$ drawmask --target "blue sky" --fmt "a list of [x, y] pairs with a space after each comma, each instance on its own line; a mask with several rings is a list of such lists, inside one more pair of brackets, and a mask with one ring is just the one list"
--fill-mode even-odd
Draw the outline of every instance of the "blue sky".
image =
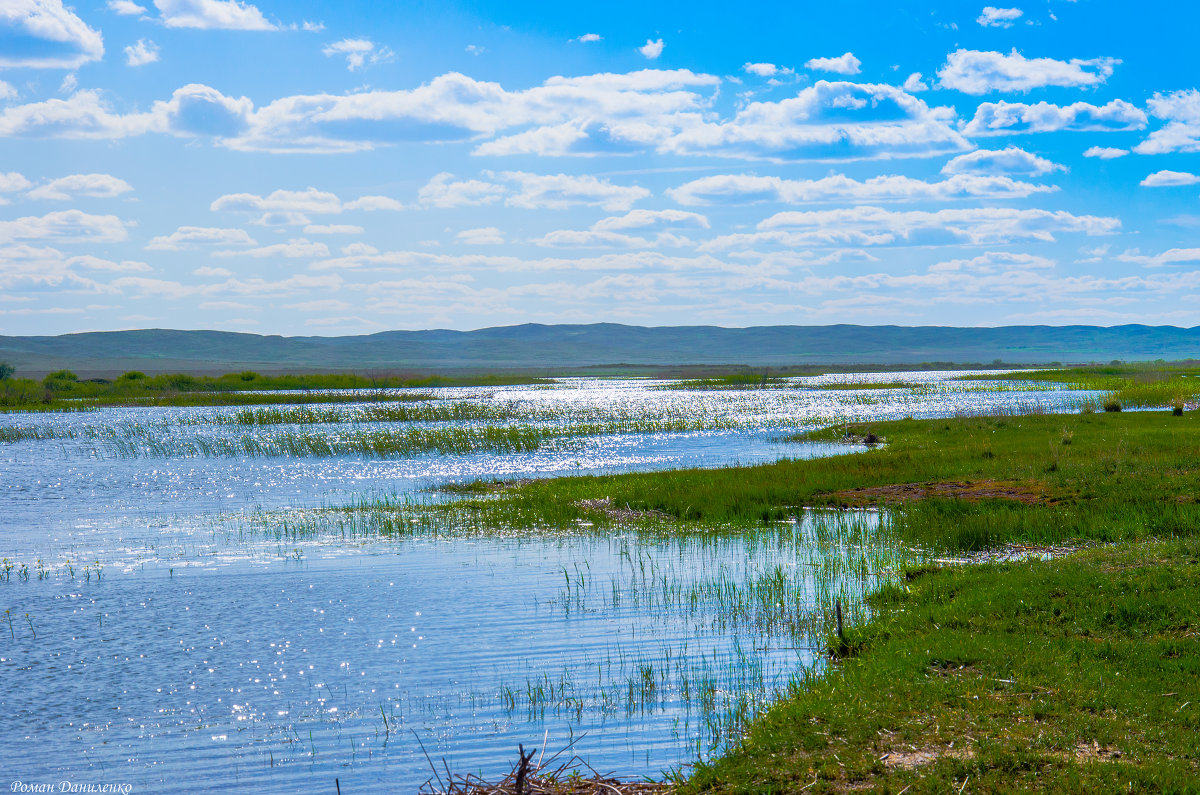
[[674, 3], [250, 3], [233, 0], [4, 0], [0, 16], [0, 334], [40, 334], [147, 327], [202, 328], [303, 335], [361, 333], [389, 329], [612, 321], [648, 325], [882, 324], [927, 325], [1200, 324], [1200, 52], [1193, 44], [1200, 13], [1191, 3], [1041, 0], [996, 6], [952, 2], [905, 9], [892, 2], [794, 3], [770, 9]]

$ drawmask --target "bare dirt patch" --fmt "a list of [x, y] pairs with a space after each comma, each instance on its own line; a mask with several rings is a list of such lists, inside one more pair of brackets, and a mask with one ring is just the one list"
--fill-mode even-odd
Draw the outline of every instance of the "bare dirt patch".
[[1006, 499], [1028, 504], [1049, 504], [1057, 501], [1048, 494], [1044, 486], [1035, 482], [989, 480], [974, 481], [950, 481], [898, 484], [858, 488], [837, 492], [832, 495], [847, 505], [887, 504], [934, 498], [955, 499], [976, 502], [987, 499]]
[[895, 749], [883, 755], [880, 759], [889, 770], [910, 770], [933, 763], [944, 758], [963, 760], [974, 758], [974, 750], [968, 747], [954, 747], [928, 746], [923, 748]]
[[1110, 747], [1100, 746], [1097, 742], [1090, 743], [1080, 743], [1071, 751], [1064, 753], [1064, 757], [1080, 763], [1084, 763], [1110, 761], [1118, 759], [1122, 756], [1120, 752]]

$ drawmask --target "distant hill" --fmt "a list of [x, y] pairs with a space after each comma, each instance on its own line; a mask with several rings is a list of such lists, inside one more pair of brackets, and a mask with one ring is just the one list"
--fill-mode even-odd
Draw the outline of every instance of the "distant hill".
[[650, 366], [742, 364], [757, 367], [822, 364], [956, 362], [1070, 363], [1121, 360], [1186, 359], [1200, 357], [1200, 328], [1134, 325], [1110, 327], [1084, 326], [1018, 326], [979, 328], [876, 326], [648, 327], [601, 323], [586, 325], [520, 325], [463, 332], [450, 330], [390, 331], [368, 335], [335, 337], [286, 337], [227, 332], [155, 329], [24, 337], [0, 336], [0, 359], [12, 363], [21, 375], [35, 375], [67, 367], [85, 377], [126, 371], [210, 373], [249, 369], [271, 372], [329, 371], [406, 372], [504, 370], [562, 371], [615, 363]]

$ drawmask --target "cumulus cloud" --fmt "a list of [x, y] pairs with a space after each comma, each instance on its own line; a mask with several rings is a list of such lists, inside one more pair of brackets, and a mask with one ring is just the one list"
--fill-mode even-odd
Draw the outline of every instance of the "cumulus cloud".
[[393, 59], [395, 53], [388, 47], [377, 47], [371, 40], [363, 38], [352, 39], [348, 38], [327, 45], [322, 51], [326, 56], [344, 56], [346, 60], [348, 71], [354, 71], [361, 68], [368, 63], [373, 64], [384, 63]]
[[747, 73], [762, 77], [773, 77], [777, 75], [790, 75], [794, 74], [794, 70], [786, 67], [780, 67], [772, 63], [759, 63], [747, 62], [742, 66], [742, 70]]
[[854, 75], [860, 72], [861, 61], [849, 51], [840, 56], [831, 58], [814, 58], [805, 62], [804, 67], [810, 70], [825, 71], [846, 75]]
[[304, 238], [290, 239], [287, 242], [240, 250], [225, 250], [214, 252], [212, 256], [219, 257], [248, 256], [255, 258], [266, 258], [281, 257], [285, 258], [328, 257], [330, 252], [326, 244], [319, 242], [311, 242]]
[[74, 209], [52, 212], [42, 216], [29, 216], [11, 220], [0, 221], [0, 244], [20, 240], [55, 240], [71, 242], [119, 242], [127, 239], [126, 225], [114, 215], [93, 215]]
[[1098, 158], [1104, 160], [1119, 158], [1130, 154], [1129, 150], [1117, 148], [1107, 147], [1093, 146], [1083, 152], [1083, 156], [1089, 158]]
[[108, 9], [120, 15], [137, 15], [146, 13], [147, 9], [132, 0], [108, 0], [106, 4]]
[[504, 237], [500, 230], [496, 227], [484, 227], [464, 230], [455, 235], [458, 241], [467, 245], [500, 245], [504, 243]]
[[656, 40], [647, 39], [646, 43], [637, 50], [646, 58], [652, 60], [657, 59], [661, 54], [664, 48], [664, 41], [660, 38]]
[[51, 68], [74, 69], [88, 62], [100, 60], [105, 52], [101, 34], [89, 26], [60, 0], [8, 0], [0, 6], [0, 38], [4, 43], [0, 50], [0, 66], [24, 68]]
[[929, 90], [929, 85], [923, 81], [921, 72], [914, 72], [907, 77], [901, 87], [908, 93], [916, 93]]
[[1141, 129], [1147, 125], [1146, 113], [1124, 100], [1114, 100], [1102, 106], [1081, 102], [1060, 106], [1045, 102], [1033, 104], [1004, 102], [982, 103], [971, 120], [962, 130], [968, 136], [1004, 135], [1008, 134], [1065, 131], [1125, 131]]
[[986, 6], [976, 20], [979, 25], [986, 27], [1009, 28], [1024, 14], [1020, 8], [1001, 8]]
[[360, 234], [364, 232], [364, 228], [356, 225], [338, 224], [307, 224], [303, 230], [304, 234], [312, 235], [323, 234]]
[[951, 124], [955, 114], [952, 108], [933, 108], [895, 86], [821, 81], [779, 101], [749, 103], [724, 120], [711, 108], [720, 79], [684, 70], [644, 70], [630, 73], [551, 78], [533, 88], [515, 92], [452, 72], [416, 89], [283, 97], [256, 109], [248, 98], [227, 96], [212, 87], [194, 83], [176, 90], [168, 101], [154, 102], [149, 111], [122, 115], [112, 111], [99, 91], [79, 91], [70, 98], [10, 107], [0, 111], [0, 136], [114, 138], [151, 133], [207, 138], [220, 145], [239, 150], [281, 152], [324, 152], [357, 151], [401, 141], [447, 142], [477, 141], [475, 155], [588, 155], [645, 152], [784, 160], [881, 158], [956, 153], [972, 148]]
[[391, 197], [376, 195], [368, 195], [345, 203], [344, 208], [348, 210], [377, 211], [401, 211], [407, 208], [399, 201]]
[[1046, 86], [1073, 87], [1087, 87], [1101, 84], [1109, 77], [1120, 60], [1111, 58], [1058, 60], [1047, 58], [1027, 59], [1014, 48], [1010, 54], [960, 49], [948, 55], [946, 64], [937, 72], [940, 87], [974, 95], [997, 91], [1025, 91]]
[[947, 123], [954, 111], [929, 108], [924, 102], [891, 85], [819, 81], [799, 91], [795, 97], [773, 102], [753, 102], [743, 108], [728, 122], [700, 123], [663, 142], [658, 148], [678, 154], [703, 154], [780, 159], [834, 159], [924, 156], [961, 151], [972, 147]]
[[1028, 152], [1011, 144], [1002, 150], [980, 150], [955, 157], [942, 168], [942, 174], [1020, 175], [1029, 176], [1039, 176], [1058, 171], [1067, 171], [1066, 167]]
[[[32, 184], [25, 176], [17, 172], [0, 172], [0, 193], [12, 193], [29, 188]], [[0, 203], [7, 203], [7, 200], [0, 198]]]
[[303, 191], [277, 190], [265, 196], [246, 193], [229, 194], [219, 197], [210, 204], [210, 210], [215, 211], [231, 210], [236, 211], [329, 214], [341, 213], [342, 203], [335, 194], [310, 187]]
[[621, 216], [615, 216], [602, 219], [593, 224], [591, 229], [595, 231], [618, 231], [632, 229], [643, 229], [658, 226], [677, 226], [708, 229], [710, 225], [707, 217], [697, 213], [671, 209], [665, 210], [654, 210], [638, 209]]
[[145, 247], [149, 250], [159, 250], [178, 251], [205, 245], [219, 245], [223, 246], [236, 245], [254, 246], [256, 242], [245, 230], [233, 228], [222, 228], [187, 226], [180, 226], [172, 235], [154, 237]]
[[159, 49], [154, 42], [144, 39], [139, 39], [134, 45], [126, 46], [124, 50], [126, 57], [126, 62], [128, 66], [139, 66], [155, 62], [159, 60]]
[[1158, 92], [1146, 103], [1152, 115], [1167, 122], [1163, 127], [1152, 132], [1147, 139], [1133, 148], [1138, 154], [1163, 154], [1173, 152], [1200, 152], [1200, 92], [1196, 88], [1164, 94]]
[[130, 192], [134, 189], [125, 180], [106, 174], [95, 173], [72, 175], [55, 179], [28, 192], [30, 198], [38, 199], [67, 200], [77, 196], [109, 198]]
[[581, 43], [586, 43], [597, 42], [604, 39], [601, 35], [594, 33], [586, 33], [572, 40]]
[[236, 0], [153, 0], [160, 13], [163, 24], [170, 28], [181, 28], [270, 31], [278, 29], [276, 25], [268, 21], [256, 6]]
[[1157, 172], [1150, 174], [1139, 183], [1141, 186], [1154, 187], [1179, 186], [1186, 186], [1200, 183], [1200, 176], [1191, 173], [1167, 170], [1162, 170]]
[[794, 204], [835, 202], [922, 201], [938, 201], [968, 198], [1008, 199], [1055, 191], [1056, 187], [1017, 181], [1005, 176], [978, 176], [967, 174], [957, 174], [944, 180], [929, 182], [904, 176], [881, 176], [859, 181], [840, 174], [814, 180], [791, 180], [772, 176], [726, 175], [704, 177], [666, 191], [668, 195], [683, 205], [707, 205], [721, 203], [741, 204], [768, 201]]
[[936, 211], [891, 211], [869, 205], [845, 209], [814, 211], [789, 211], [778, 213], [759, 223], [757, 232], [727, 235], [710, 240], [702, 248], [708, 250], [743, 247], [763, 243], [787, 246], [863, 246], [905, 243], [914, 245], [991, 244], [1033, 239], [1053, 242], [1055, 233], [1069, 232], [1096, 235], [1112, 234], [1119, 230], [1121, 222], [1117, 218], [1074, 215], [1068, 212], [1037, 209], [994, 208], [944, 209]]
[[418, 201], [425, 206], [444, 208], [490, 204], [499, 200], [507, 191], [506, 186], [479, 180], [468, 180], [454, 181], [454, 175], [448, 172], [443, 172], [436, 175], [418, 191]]
[[515, 191], [505, 199], [505, 205], [530, 209], [564, 209], [574, 206], [599, 206], [608, 211], [627, 210], [637, 201], [651, 195], [649, 190], [638, 186], [623, 186], [589, 175], [541, 175], [524, 172], [504, 172], [500, 175], [503, 179], [516, 183]]
[[1155, 255], [1143, 255], [1137, 250], [1128, 251], [1114, 258], [1120, 261], [1141, 264], [1149, 268], [1157, 268], [1184, 262], [1193, 262], [1200, 261], [1200, 248], [1174, 248]]

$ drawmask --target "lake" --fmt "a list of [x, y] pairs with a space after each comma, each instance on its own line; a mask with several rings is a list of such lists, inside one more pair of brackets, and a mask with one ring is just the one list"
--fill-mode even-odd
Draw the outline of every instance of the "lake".
[[[364, 791], [386, 785], [413, 792], [437, 772], [507, 774], [519, 744], [577, 755], [600, 772], [656, 777], [721, 749], [765, 703], [822, 668], [821, 644], [832, 599], [861, 618], [863, 595], [921, 552], [895, 548], [880, 513], [798, 511], [792, 521], [698, 536], [578, 532], [465, 537], [432, 533], [345, 535], [328, 509], [347, 505], [448, 499], [435, 487], [449, 483], [741, 464], [860, 452], [861, 446], [785, 441], [791, 433], [845, 421], [1069, 409], [1092, 394], [1010, 382], [956, 381], [960, 373], [918, 372], [790, 378], [780, 389], [683, 390], [644, 380], [561, 379], [552, 385], [440, 389], [396, 420], [366, 401], [303, 414], [232, 408], [116, 408], [61, 414], [8, 414], [0, 418], [12, 441], [0, 443], [0, 524], [5, 562], [0, 587], [0, 710], [5, 716], [0, 767], [21, 782], [128, 783], [138, 792], [250, 787], [263, 791]], [[900, 382], [903, 388], [842, 389], [836, 384]], [[304, 524], [300, 539], [277, 529]]]

